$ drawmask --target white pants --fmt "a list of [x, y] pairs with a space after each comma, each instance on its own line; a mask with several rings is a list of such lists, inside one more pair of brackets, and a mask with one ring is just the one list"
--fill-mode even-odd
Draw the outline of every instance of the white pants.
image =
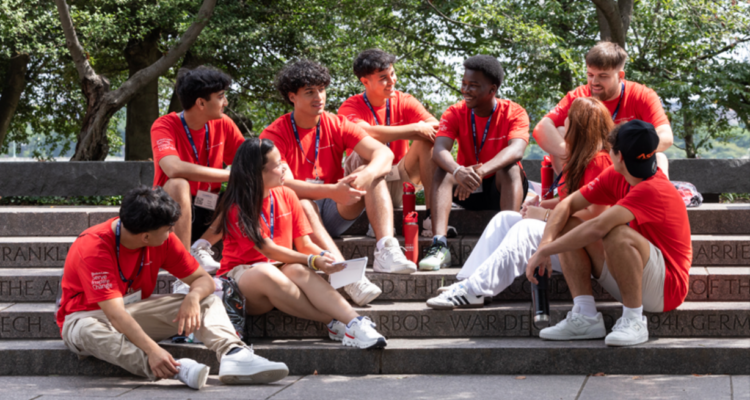
[[[485, 296], [495, 296], [511, 285], [516, 278], [525, 274], [527, 262], [537, 249], [543, 235], [546, 222], [534, 219], [522, 219], [519, 213], [504, 211], [496, 215], [485, 230], [457, 277], [461, 280], [466, 280], [467, 287], [471, 294]], [[558, 257], [554, 255], [551, 260], [553, 270], [562, 272]]]

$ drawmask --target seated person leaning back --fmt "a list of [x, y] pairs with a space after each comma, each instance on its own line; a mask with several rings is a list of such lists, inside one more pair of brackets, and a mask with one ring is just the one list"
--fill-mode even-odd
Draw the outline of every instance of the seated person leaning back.
[[287, 167], [282, 161], [279, 151], [270, 140], [253, 138], [242, 144], [236, 154], [230, 175], [228, 187], [217, 211], [219, 228], [223, 229], [224, 243], [223, 257], [218, 275], [226, 275], [236, 281], [246, 301], [246, 312], [251, 315], [261, 315], [275, 308], [293, 316], [321, 322], [327, 325], [330, 338], [346, 345], [365, 349], [386, 347], [386, 339], [376, 331], [371, 319], [358, 315], [344, 298], [315, 271], [320, 270], [329, 274], [341, 270], [343, 266], [333, 265], [335, 260], [329, 251], [322, 249], [311, 240], [312, 229], [296, 194], [290, 189], [283, 186]]
[[[87, 229], [75, 241], [68, 252], [61, 281], [62, 293], [56, 317], [64, 344], [79, 357], [92, 356], [120, 367], [135, 375], [151, 379], [178, 379], [193, 389], [201, 389], [207, 382], [209, 366], [185, 358], [176, 360], [158, 342], [178, 334], [193, 334], [220, 360], [219, 378], [222, 383], [268, 383], [282, 379], [288, 375], [288, 368], [284, 363], [271, 362], [254, 354], [238, 337], [219, 298], [214, 295], [215, 285], [211, 277], [190, 254], [172, 230], [182, 214], [180, 207], [162, 188], [141, 187], [132, 190], [123, 198], [119, 216]], [[189, 286], [189, 293], [150, 297], [155, 289], [160, 268], [166, 270]]]
[[[578, 189], [592, 181], [611, 164], [607, 137], [613, 125], [606, 108], [599, 100], [592, 98], [579, 98], [573, 102], [566, 125], [565, 139], [567, 148], [571, 151], [564, 166], [562, 178], [558, 188], [559, 198], [542, 201], [539, 208], [528, 204], [539, 200], [535, 198], [525, 203], [521, 214], [513, 211], [502, 211], [496, 215], [486, 228], [458, 276], [460, 281], [441, 290], [439, 296], [428, 300], [426, 305], [438, 309], [448, 309], [470, 307], [483, 307], [484, 297], [497, 295], [524, 273], [527, 261], [539, 245], [551, 209], [568, 196], [570, 188]], [[608, 207], [593, 205], [576, 213], [575, 217], [585, 220], [592, 219]], [[553, 257], [552, 265], [556, 271], [561, 272], [558, 257]]]
[[[262, 131], [260, 138], [273, 140], [287, 168], [286, 185], [296, 193], [313, 228], [311, 236], [314, 243], [332, 252], [336, 261], [343, 261], [343, 256], [332, 239], [344, 233], [365, 211], [377, 239], [373, 263], [374, 270], [380, 272], [414, 272], [417, 268], [405, 256], [393, 238], [394, 233], [393, 206], [384, 177], [391, 171], [394, 155], [386, 146], [368, 135], [364, 129], [343, 117], [325, 112], [326, 89], [332, 80], [326, 67], [308, 60], [300, 60], [284, 67], [277, 76], [276, 85], [283, 99], [294, 107], [293, 111], [280, 117]], [[353, 302], [361, 306], [370, 303], [383, 292], [364, 276], [360, 281], [346, 286], [345, 290]], [[368, 163], [353, 169], [351, 157], [347, 159], [345, 169], [341, 165], [345, 149], [351, 149]]]
[[[476, 55], [464, 61], [465, 70], [462, 81], [461, 90], [464, 100], [448, 108], [441, 117], [440, 127], [433, 148], [433, 160], [437, 165], [432, 184], [432, 216], [433, 242], [419, 264], [420, 270], [437, 270], [451, 265], [451, 256], [447, 245], [448, 221], [453, 201], [467, 210], [520, 210], [529, 183], [520, 165], [529, 137], [529, 120], [526, 111], [519, 105], [509, 100], [497, 98], [497, 92], [502, 82], [504, 72], [500, 63], [496, 58], [485, 55]], [[455, 161], [451, 152], [455, 141], [458, 141], [458, 155]]]
[[[560, 203], [550, 218], [538, 249], [528, 263], [526, 274], [533, 283], [533, 270], [538, 266], [549, 271], [549, 256], [559, 253], [564, 276], [573, 298], [574, 306], [563, 321], [540, 331], [540, 338], [552, 340], [595, 339], [605, 337], [605, 344], [612, 346], [628, 346], [646, 342], [649, 336], [644, 311], [659, 313], [673, 310], [684, 301], [688, 292], [689, 272], [692, 260], [691, 230], [686, 209], [679, 193], [657, 165], [656, 152], [661, 141], [653, 125], [640, 120], [632, 120], [614, 129], [609, 137], [613, 166], [604, 171], [597, 179]], [[610, 333], [606, 334], [603, 318], [596, 310], [591, 283], [592, 275], [606, 291], [623, 304], [623, 312]], [[592, 204], [600, 204], [613, 206], [597, 217], [582, 223], [570, 215]]]

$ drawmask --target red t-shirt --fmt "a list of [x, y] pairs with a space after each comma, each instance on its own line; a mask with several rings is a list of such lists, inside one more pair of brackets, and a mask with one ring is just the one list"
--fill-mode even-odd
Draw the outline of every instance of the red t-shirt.
[[[390, 99], [391, 116], [390, 126], [398, 126], [411, 124], [426, 120], [433, 117], [418, 100], [411, 95], [396, 91], [396, 96]], [[372, 126], [378, 125], [385, 125], [386, 121], [386, 106], [377, 107], [373, 107], [378, 119], [376, 122], [372, 112], [365, 102], [362, 94], [358, 94], [347, 99], [341, 106], [338, 111], [338, 115], [343, 115], [351, 122], [356, 123], [363, 121]], [[394, 154], [394, 158], [393, 165], [396, 165], [407, 153], [409, 146], [409, 140], [397, 140], [390, 143], [390, 148]]]
[[315, 161], [316, 128], [304, 129], [297, 127], [304, 154], [302, 152], [294, 134], [291, 123], [291, 114], [286, 114], [280, 117], [261, 132], [260, 138], [272, 140], [279, 150], [283, 161], [287, 163], [295, 179], [300, 180], [315, 179], [314, 167], [313, 162], [317, 167], [317, 175], [327, 184], [337, 183], [344, 175], [342, 164], [343, 155], [346, 149], [352, 149], [364, 138], [369, 135], [360, 127], [349, 121], [343, 116], [337, 116], [325, 111], [321, 116], [320, 122], [321, 130], [318, 159]]
[[[622, 97], [622, 103], [616, 117], [615, 125], [637, 119], [650, 123], [656, 128], [669, 123], [659, 98], [655, 91], [639, 83], [624, 80], [625, 86], [625, 93]], [[553, 121], [556, 127], [564, 126], [564, 122], [568, 115], [572, 102], [579, 97], [591, 97], [591, 90], [589, 84], [578, 87], [569, 93], [545, 116]], [[603, 102], [612, 116], [621, 98], [620, 97]]]
[[[579, 189], [596, 178], [607, 168], [612, 165], [611, 158], [607, 150], [600, 150], [587, 165], [577, 190]], [[558, 186], [558, 194], [561, 201], [569, 194], [565, 184], [567, 173], [564, 173]]]
[[[466, 105], [464, 100], [449, 107], [442, 115], [437, 136], [447, 137], [458, 141], [458, 150], [457, 163], [463, 166], [470, 166], [480, 163], [488, 162], [507, 146], [510, 139], [521, 139], [529, 143], [529, 119], [525, 109], [516, 103], [505, 99], [497, 99], [497, 108], [493, 114], [492, 119], [485, 143], [480, 152], [478, 161], [475, 153], [474, 140], [471, 121], [471, 111]], [[477, 143], [477, 148], [480, 147], [488, 117], [475, 116]]]
[[[116, 217], [86, 229], [72, 245], [66, 258], [61, 285], [62, 289], [61, 305], [56, 316], [57, 323], [61, 330], [67, 315], [81, 311], [100, 310], [97, 303], [114, 298], [124, 297], [127, 291], [127, 283], [123, 282], [118, 271], [115, 244], [115, 234], [112, 228], [112, 224]], [[166, 270], [177, 278], [182, 279], [191, 275], [198, 269], [199, 265], [186, 249], [174, 233], [170, 233], [168, 239], [160, 246], [132, 250], [120, 245], [120, 267], [125, 278], [135, 280], [131, 288], [135, 291], [142, 290], [142, 299], [149, 298], [155, 288], [160, 268]], [[145, 251], [143, 269], [138, 275], [142, 251]]]
[[[270, 222], [270, 196], [274, 197], [274, 243], [280, 246], [291, 249], [293, 245], [293, 239], [299, 237], [311, 234], [312, 229], [296, 194], [290, 189], [282, 186], [270, 190], [270, 195], [263, 200], [262, 210], [265, 220]], [[239, 265], [248, 265], [269, 260], [255, 248], [255, 244], [241, 231], [238, 216], [238, 208], [235, 204], [228, 213], [227, 224], [230, 232], [224, 236], [224, 246], [220, 269], [216, 275], [223, 275]], [[261, 219], [261, 230], [263, 239], [270, 237], [270, 227]]]
[[689, 274], [692, 258], [691, 232], [686, 208], [682, 199], [673, 185], [659, 168], [655, 175], [632, 187], [621, 174], [617, 173], [613, 167], [609, 167], [597, 178], [579, 191], [591, 204], [618, 205], [629, 210], [636, 217], [628, 225], [662, 251], [665, 263], [664, 312], [675, 309], [683, 302], [688, 292]]
[[[201, 161], [196, 163], [195, 154], [182, 124], [179, 114], [173, 112], [157, 119], [151, 127], [151, 140], [154, 159], [154, 186], [163, 186], [169, 178], [161, 169], [159, 162], [164, 156], [176, 155], [183, 161], [207, 167], [205, 129], [190, 130]], [[209, 131], [210, 161], [208, 166], [220, 169], [224, 168], [224, 164], [231, 165], [237, 149], [245, 140], [234, 122], [227, 115], [222, 115], [221, 119], [213, 120], [208, 122]], [[191, 195], [195, 196], [198, 190], [208, 190], [209, 183], [199, 182], [190, 182]], [[212, 192], [218, 193], [222, 184], [214, 181], [210, 186]]]

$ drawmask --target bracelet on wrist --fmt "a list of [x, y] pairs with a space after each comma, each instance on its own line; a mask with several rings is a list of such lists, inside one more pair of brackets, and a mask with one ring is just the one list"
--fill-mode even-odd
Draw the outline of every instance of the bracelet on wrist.
[[313, 256], [314, 255], [309, 255], [307, 259], [307, 264], [308, 268], [313, 269], [314, 269], [311, 263]]
[[453, 172], [452, 174], [455, 178], [456, 173], [464, 167], [460, 165], [456, 167]]
[[315, 266], [315, 264], [316, 260], [321, 256], [315, 255], [313, 256], [312, 257], [312, 263], [311, 261], [312, 269], [316, 271], [320, 270]]

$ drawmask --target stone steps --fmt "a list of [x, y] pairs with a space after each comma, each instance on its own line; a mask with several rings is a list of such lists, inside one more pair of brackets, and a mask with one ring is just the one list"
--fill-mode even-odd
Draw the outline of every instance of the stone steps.
[[[750, 338], [653, 338], [643, 345], [626, 348], [607, 348], [601, 340], [566, 342], [544, 341], [534, 338], [435, 338], [431, 339], [389, 339], [388, 347], [382, 350], [363, 351], [324, 339], [286, 340], [252, 340], [254, 349], [259, 355], [288, 364], [291, 375], [325, 374], [340, 375], [389, 374], [494, 374], [520, 375], [543, 374], [591, 374], [596, 373], [633, 375], [656, 374], [750, 374], [750, 364], [744, 361], [750, 357]], [[130, 376], [125, 370], [89, 356], [81, 360], [63, 345], [62, 340], [0, 340], [0, 375], [33, 376], [61, 375], [98, 376]], [[175, 358], [191, 358], [211, 366], [213, 375], [218, 373], [218, 363], [215, 354], [201, 345], [179, 345], [162, 343]]]
[[[31, 237], [15, 236], [13, 237], [0, 237], [0, 268], [40, 268], [63, 267], [69, 248], [77, 237], [73, 236]], [[750, 235], [696, 235], [692, 235], [693, 252], [693, 265], [708, 266], [737, 266], [750, 265]], [[374, 238], [363, 236], [346, 236], [335, 240], [346, 260], [367, 256], [371, 267], [376, 242]], [[478, 240], [479, 236], [461, 236], [448, 240], [452, 261], [452, 267], [459, 267], [467, 260]], [[428, 238], [420, 238], [419, 243], [421, 258], [432, 240]], [[403, 237], [397, 237], [403, 246]], [[214, 256], [220, 260], [220, 252]]]
[[[388, 338], [418, 338], [455, 337], [471, 338], [486, 337], [527, 337], [536, 335], [537, 331], [531, 322], [532, 309], [529, 302], [494, 302], [482, 308], [450, 311], [429, 309], [424, 302], [399, 302], [377, 301], [366, 307], [354, 307], [360, 314], [371, 318], [377, 325], [377, 329]], [[650, 336], [656, 337], [750, 337], [750, 302], [686, 302], [677, 309], [667, 313], [647, 314]], [[54, 321], [54, 303], [0, 303], [0, 339], [59, 339], [59, 330]], [[323, 324], [287, 315], [276, 310], [259, 317], [247, 317], [248, 338], [327, 338], [327, 330]], [[608, 330], [621, 315], [622, 305], [615, 302], [598, 302], [597, 307], [602, 313]], [[559, 322], [572, 307], [571, 302], [551, 302], [551, 324]]]
[[[88, 227], [99, 223], [118, 215], [119, 207], [105, 206], [90, 207], [84, 206], [2, 206], [0, 210], [0, 236], [76, 236]], [[747, 222], [750, 218], [750, 204], [722, 204], [708, 203], [696, 208], [688, 208], [692, 233], [697, 234], [748, 234]], [[461, 235], [480, 235], [486, 224], [497, 213], [493, 211], [482, 211], [476, 212], [459, 209], [453, 209], [448, 223], [455, 227]], [[346, 233], [350, 235], [364, 235], [367, 230], [367, 220], [364, 214]], [[401, 234], [402, 211], [398, 209], [393, 212], [397, 234]], [[420, 225], [426, 214], [424, 206], [417, 206], [420, 216]]]
[[[686, 301], [750, 301], [750, 267], [703, 267], [693, 266], [690, 271], [690, 289]], [[0, 303], [29, 302], [55, 302], [62, 268], [49, 268], [0, 269]], [[401, 275], [377, 273], [368, 268], [366, 276], [384, 291], [378, 300], [401, 301], [424, 301], [435, 296], [438, 288], [456, 282], [457, 267], [431, 272], [418, 272], [411, 275]], [[523, 277], [519, 277], [511, 286], [497, 296], [494, 300], [515, 301], [528, 301], [531, 295], [529, 282]], [[554, 274], [551, 281], [551, 288], [549, 295], [551, 300], [572, 300], [563, 277], [558, 274]], [[170, 292], [174, 277], [166, 271], [160, 271], [154, 294], [166, 294]], [[594, 284], [594, 295], [597, 300], [613, 300], [595, 281]]]

